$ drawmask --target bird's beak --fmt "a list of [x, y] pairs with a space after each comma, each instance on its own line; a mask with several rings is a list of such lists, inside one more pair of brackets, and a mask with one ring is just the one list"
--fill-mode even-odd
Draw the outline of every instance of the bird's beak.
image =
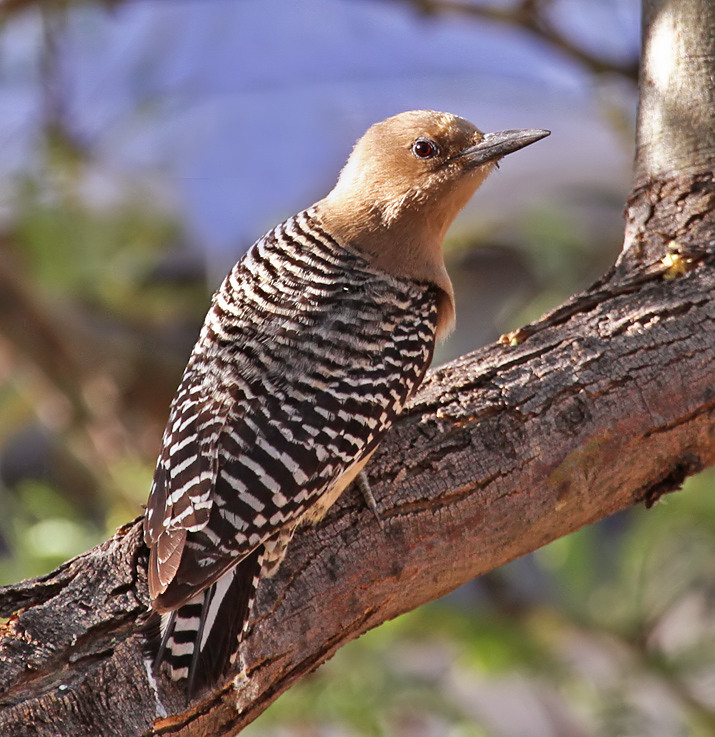
[[501, 158], [506, 155], [525, 147], [549, 135], [551, 131], [545, 130], [509, 130], [493, 133], [486, 133], [481, 141], [458, 154], [455, 158], [465, 158], [469, 169]]

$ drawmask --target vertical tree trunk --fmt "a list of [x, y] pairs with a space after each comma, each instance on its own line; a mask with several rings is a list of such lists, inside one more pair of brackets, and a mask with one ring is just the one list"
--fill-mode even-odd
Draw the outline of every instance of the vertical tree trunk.
[[669, 179], [680, 175], [712, 172], [715, 165], [715, 13], [715, 3], [710, 0], [644, 0], [642, 26], [643, 40], [635, 172], [635, 185], [641, 186], [650, 179]]
[[713, 237], [715, 148], [715, 3], [710, 0], [643, 0], [643, 31], [639, 105], [633, 190], [627, 201], [624, 246], [617, 263], [616, 276], [639, 269], [667, 266], [669, 276], [680, 276], [705, 257]]

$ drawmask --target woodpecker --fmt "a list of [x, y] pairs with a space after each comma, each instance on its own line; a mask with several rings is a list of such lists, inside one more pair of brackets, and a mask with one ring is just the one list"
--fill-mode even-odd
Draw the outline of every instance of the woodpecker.
[[259, 580], [275, 573], [298, 526], [319, 521], [364, 466], [422, 380], [432, 358], [435, 341], [452, 330], [455, 313], [453, 292], [442, 254], [443, 237], [454, 218], [501, 158], [550, 134], [544, 130], [512, 130], [484, 134], [465, 119], [446, 113], [421, 110], [402, 113], [373, 125], [356, 144], [333, 190], [323, 199], [269, 231], [251, 247], [218, 288], [172, 404], [145, 516], [144, 535], [149, 551], [148, 584], [153, 610], [160, 615], [161, 642], [154, 656], [155, 667], [165, 661], [173, 680], [187, 679], [188, 695], [216, 683], [238, 657]]

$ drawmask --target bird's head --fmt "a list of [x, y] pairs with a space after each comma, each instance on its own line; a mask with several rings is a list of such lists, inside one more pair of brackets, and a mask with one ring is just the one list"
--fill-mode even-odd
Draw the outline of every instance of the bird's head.
[[437, 284], [445, 293], [452, 308], [446, 323], [451, 323], [453, 312], [451, 284], [445, 270], [442, 251], [444, 237], [453, 220], [502, 157], [550, 134], [544, 130], [514, 130], [484, 134], [467, 120], [448, 113], [419, 110], [401, 113], [373, 125], [356, 144], [333, 190], [318, 206], [319, 214], [332, 233], [342, 241], [362, 250], [380, 267], [397, 274]]

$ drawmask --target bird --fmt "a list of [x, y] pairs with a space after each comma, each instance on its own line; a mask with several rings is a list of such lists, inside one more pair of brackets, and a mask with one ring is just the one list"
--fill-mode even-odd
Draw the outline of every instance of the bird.
[[277, 572], [297, 528], [318, 522], [346, 488], [356, 479], [371, 500], [363, 468], [421, 383], [431, 361], [436, 341], [451, 332], [455, 318], [454, 296], [441, 248], [449, 225], [501, 158], [549, 135], [549, 131], [533, 129], [484, 133], [462, 117], [429, 109], [399, 113], [371, 126], [355, 145], [333, 189], [324, 198], [269, 231], [252, 245], [217, 289], [171, 406], [144, 518], [144, 539], [149, 551], [147, 578], [153, 616], [158, 620], [152, 665], [156, 672], [164, 664], [174, 682], [186, 679], [188, 697], [219, 682], [231, 666], [243, 667], [240, 654], [258, 584]]

